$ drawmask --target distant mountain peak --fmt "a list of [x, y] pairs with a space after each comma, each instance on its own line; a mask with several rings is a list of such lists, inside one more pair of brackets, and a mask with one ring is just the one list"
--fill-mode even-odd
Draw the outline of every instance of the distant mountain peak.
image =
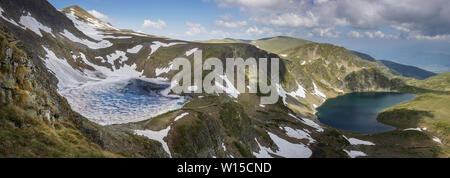
[[294, 39], [296, 38], [285, 36], [275, 36], [273, 37], [269, 37], [258, 39], [259, 40], [268, 40], [280, 38]]
[[386, 60], [378, 60], [382, 63], [389, 68], [401, 74], [402, 76], [409, 77], [421, 80], [429, 78], [429, 77], [436, 76], [437, 74], [420, 68], [413, 66], [400, 64], [398, 63]]
[[282, 51], [302, 45], [307, 44], [312, 42], [307, 40], [302, 39], [285, 36], [275, 36], [277, 37], [273, 37], [265, 38], [253, 41], [250, 43], [261, 49], [274, 53], [278, 53]]
[[436, 73], [431, 72], [414, 66], [406, 65], [387, 60], [378, 60], [371, 56], [367, 54], [356, 51], [350, 51], [354, 54], [360, 58], [371, 62], [376, 62], [378, 61], [391, 70], [394, 74], [417, 79], [422, 80], [436, 75]]
[[76, 17], [94, 25], [101, 29], [106, 30], [111, 30], [120, 31], [109, 23], [103, 21], [97, 18], [91, 14], [87, 11], [80, 7], [76, 5], [75, 5], [64, 8], [64, 9], [61, 10], [61, 12], [68, 14], [74, 15]]

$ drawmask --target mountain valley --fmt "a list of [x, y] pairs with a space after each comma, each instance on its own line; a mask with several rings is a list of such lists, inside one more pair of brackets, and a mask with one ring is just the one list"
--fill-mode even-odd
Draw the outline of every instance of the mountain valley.
[[[78, 6], [72, 6], [58, 10], [45, 0], [5, 0], [0, 2], [0, 62], [1, 66], [0, 79], [0, 157], [81, 157], [196, 158], [330, 158], [379, 157], [449, 157], [450, 153], [450, 77], [449, 73], [436, 74], [423, 70], [381, 60], [338, 46], [282, 36], [251, 41], [232, 39], [201, 41], [185, 41], [121, 29], [104, 22]], [[173, 68], [172, 60], [183, 56], [193, 63], [195, 51], [203, 51], [202, 61], [215, 56], [225, 65], [225, 58], [280, 58], [280, 84], [276, 86], [280, 100], [274, 105], [260, 105], [261, 93], [187, 93], [178, 95], [171, 92], [171, 80], [177, 73]], [[317, 110], [326, 100], [355, 92], [395, 92], [416, 94], [416, 99], [385, 109], [376, 117], [379, 122], [394, 127], [396, 130], [381, 133], [365, 134], [338, 129], [325, 125], [318, 120]], [[226, 82], [226, 86], [219, 86], [235, 91], [235, 83]]]

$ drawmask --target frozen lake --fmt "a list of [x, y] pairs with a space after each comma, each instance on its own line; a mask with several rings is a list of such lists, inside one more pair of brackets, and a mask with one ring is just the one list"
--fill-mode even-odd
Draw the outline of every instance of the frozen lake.
[[65, 89], [59, 92], [67, 99], [73, 110], [79, 113], [90, 120], [101, 125], [121, 124], [146, 120], [169, 111], [181, 108], [186, 99], [184, 96], [168, 95], [170, 84], [142, 78], [131, 78], [118, 81], [105, 81], [90, 83], [76, 87]]

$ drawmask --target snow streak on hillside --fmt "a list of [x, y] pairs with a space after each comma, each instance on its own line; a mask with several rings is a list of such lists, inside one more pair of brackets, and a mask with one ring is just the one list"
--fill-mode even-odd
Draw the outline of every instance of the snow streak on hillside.
[[260, 151], [258, 152], [254, 152], [253, 154], [258, 158], [270, 158], [274, 157], [271, 155], [276, 155], [281, 156], [287, 158], [307, 158], [311, 157], [312, 153], [312, 151], [307, 147], [303, 144], [295, 144], [288, 141], [270, 132], [268, 132], [268, 133], [270, 137], [277, 146], [279, 148], [275, 151], [274, 151], [270, 148], [262, 146], [256, 139], [256, 141], [259, 147]]
[[95, 40], [97, 40], [97, 42], [86, 39], [84, 39], [77, 37], [70, 32], [66, 30], [63, 31], [65, 32], [60, 34], [74, 42], [80, 43], [85, 45], [92, 49], [98, 49], [111, 47], [113, 45], [110, 41], [106, 40], [103, 39], [107, 38], [111, 38], [111, 36], [105, 36], [103, 31], [105, 27], [105, 25], [99, 22], [92, 19], [87, 19], [90, 21], [84, 21], [75, 15], [75, 13], [72, 9], [71, 13], [66, 13], [65, 15], [74, 23], [76, 28], [87, 36]]
[[2, 14], [5, 12], [0, 6], [0, 17], [10, 23], [25, 30], [29, 30], [33, 32], [38, 35], [38, 36], [43, 37], [43, 33], [42, 35], [41, 30], [49, 34], [54, 37], [56, 36], [52, 33], [52, 29], [44, 25], [37, 20], [32, 16], [30, 12], [26, 12], [26, 11], [23, 12], [27, 14], [20, 17], [19, 23], [18, 23], [12, 19], [6, 17]]

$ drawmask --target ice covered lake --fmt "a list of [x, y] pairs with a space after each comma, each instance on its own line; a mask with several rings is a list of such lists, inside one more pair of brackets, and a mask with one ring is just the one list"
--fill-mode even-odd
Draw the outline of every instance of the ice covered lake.
[[67, 88], [59, 92], [66, 98], [74, 111], [75, 111], [92, 121], [102, 125], [120, 124], [139, 121], [146, 120], [169, 111], [181, 108], [187, 97], [175, 95], [169, 95], [170, 88], [170, 84], [142, 78], [132, 78], [116, 81], [103, 81], [81, 85], [77, 87]]
[[415, 94], [408, 94], [385, 92], [371, 92], [367, 93], [354, 93], [348, 94], [327, 100], [321, 107], [317, 108], [318, 112], [317, 115], [320, 121], [325, 124], [335, 128], [362, 133], [376, 133], [394, 130], [395, 128], [378, 122], [376, 119], [378, 114], [385, 109], [411, 100], [415, 98]]

